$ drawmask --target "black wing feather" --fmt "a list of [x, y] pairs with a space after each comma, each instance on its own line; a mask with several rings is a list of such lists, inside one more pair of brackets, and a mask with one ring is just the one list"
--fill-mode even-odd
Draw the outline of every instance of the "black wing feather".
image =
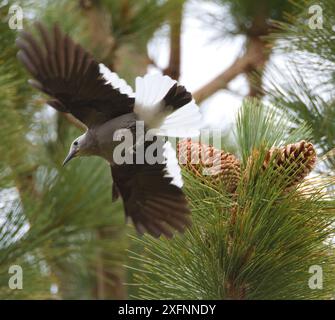
[[181, 189], [171, 183], [172, 178], [165, 177], [165, 164], [156, 164], [152, 165], [146, 164], [125, 164], [112, 167], [113, 182], [117, 187], [117, 189], [123, 199], [126, 216], [131, 218], [138, 232], [142, 234], [147, 231], [154, 237], [158, 237], [164, 235], [169, 238], [173, 236], [173, 229], [183, 232], [187, 226], [191, 225], [190, 212], [185, 195]]
[[192, 94], [186, 90], [185, 86], [178, 85], [176, 82], [169, 90], [163, 99], [165, 103], [165, 105], [173, 108], [173, 110], [176, 110], [180, 108], [188, 103], [192, 101]]
[[[149, 164], [145, 162], [144, 164], [135, 164], [136, 154], [134, 154], [133, 164], [112, 165], [113, 189], [113, 198], [117, 199], [120, 194], [123, 201], [126, 216], [131, 218], [138, 232], [142, 234], [147, 231], [154, 237], [158, 237], [164, 235], [169, 238], [173, 236], [173, 231], [177, 230], [182, 233], [191, 223], [191, 218], [188, 204], [182, 189], [171, 183], [173, 179], [166, 176], [167, 168], [165, 162], [166, 158], [163, 156], [164, 148], [163, 150], [164, 142], [157, 148], [157, 155], [160, 153], [163, 163]], [[146, 149], [152, 142], [145, 142], [144, 151], [146, 155]], [[156, 139], [165, 139], [160, 137]]]
[[23, 31], [16, 43], [19, 48], [18, 58], [33, 76], [34, 80], [30, 82], [34, 87], [51, 96], [50, 105], [59, 111], [70, 113], [89, 127], [98, 125], [116, 117], [133, 111], [134, 102], [134, 98], [122, 93], [111, 85], [106, 83], [99, 71], [99, 65], [88, 52], [87, 52], [79, 45], [73, 42], [69, 36], [63, 34], [56, 24], [50, 33], [42, 24], [37, 24], [37, 28], [41, 36], [40, 41], [31, 34]]

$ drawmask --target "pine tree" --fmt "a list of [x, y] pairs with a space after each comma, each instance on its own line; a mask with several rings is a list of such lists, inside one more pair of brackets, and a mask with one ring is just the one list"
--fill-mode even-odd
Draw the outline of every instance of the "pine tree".
[[[242, 107], [236, 125], [236, 135], [242, 172], [234, 197], [225, 187], [224, 175], [222, 188], [213, 188], [210, 175], [200, 179], [192, 164], [184, 171], [186, 190], [192, 207], [193, 219], [193, 227], [182, 236], [178, 236], [173, 241], [155, 240], [146, 236], [142, 241], [147, 257], [133, 253], [133, 257], [142, 261], [142, 269], [136, 275], [136, 283], [140, 286], [138, 297], [146, 299], [326, 299], [332, 298], [335, 281], [334, 270], [334, 256], [331, 243], [334, 235], [335, 204], [332, 192], [327, 189], [335, 180], [321, 175], [313, 178], [304, 177], [312, 167], [316, 159], [314, 147], [308, 142], [291, 143], [304, 139], [309, 140], [311, 136], [307, 127], [302, 127], [290, 132], [290, 125], [295, 122], [295, 118], [286, 118], [284, 110], [280, 113], [255, 101], [246, 101]], [[308, 285], [310, 276], [309, 268], [315, 265], [322, 266], [324, 277], [323, 290], [313, 290]]]
[[[247, 78], [249, 89], [248, 96], [255, 97], [260, 97], [264, 94], [263, 89], [263, 76], [264, 70], [273, 51], [273, 43], [269, 39], [269, 35], [278, 27], [273, 21], [283, 21], [287, 13], [293, 10], [294, 6], [291, 1], [273, 0], [259, 0], [255, 1], [243, 0], [212, 0], [214, 1], [203, 0], [207, 2], [217, 3], [217, 10], [201, 15], [205, 22], [217, 31], [217, 36], [219, 40], [241, 36], [245, 39], [241, 53], [229, 67], [203, 86], [194, 92], [194, 97], [199, 103], [211, 96], [218, 91], [224, 89], [229, 89], [229, 83], [238, 76], [244, 74]], [[301, 3], [305, 0], [296, 0], [295, 3]]]
[[[45, 105], [46, 98], [28, 87], [26, 73], [16, 59], [15, 39], [18, 31], [10, 29], [8, 25], [10, 7], [14, 2], [0, 4], [1, 21], [0, 28], [0, 133], [3, 138], [0, 147], [0, 298], [89, 298], [106, 299], [127, 297], [126, 274], [124, 267], [128, 242], [125, 234], [134, 232], [125, 227], [123, 210], [121, 202], [112, 203], [110, 170], [103, 161], [93, 159], [78, 161], [67, 168], [59, 167], [73, 138], [83, 130], [71, 116], [56, 113]], [[159, 0], [91, 1], [15, 1], [24, 10], [24, 29], [31, 29], [35, 19], [51, 26], [55, 21], [77, 41], [94, 54], [96, 58], [115, 70], [132, 84], [135, 76], [144, 74], [149, 63], [146, 46], [153, 34], [170, 15], [176, 4], [180, 5], [182, 1], [163, 4]], [[24, 290], [12, 290], [8, 289], [9, 269], [13, 265], [22, 266]]]
[[[0, 148], [1, 152], [1, 200], [0, 247], [0, 298], [44, 298], [52, 296], [50, 287], [59, 286], [59, 297], [70, 296], [76, 291], [75, 296], [85, 298], [91, 297], [90, 289], [94, 284], [94, 268], [90, 267], [94, 265], [98, 248], [109, 253], [109, 262], [112, 269], [122, 263], [122, 248], [121, 209], [120, 204], [112, 206], [109, 194], [104, 191], [112, 186], [108, 178], [108, 169], [99, 162], [81, 163], [70, 169], [60, 170], [61, 159], [66, 151], [64, 146], [69, 144], [73, 135], [79, 132], [73, 129], [62, 131], [59, 120], [55, 121], [54, 117], [49, 115], [45, 106], [39, 101], [40, 97], [33, 96], [32, 91], [27, 85], [26, 74], [16, 60], [16, 49], [14, 45], [17, 31], [8, 29], [8, 23], [1, 23], [1, 65], [0, 63], [1, 111], [0, 131], [3, 138]], [[12, 265], [20, 265], [23, 271], [23, 290], [11, 290], [8, 286], [9, 270]], [[103, 242], [95, 237], [95, 229], [102, 227], [114, 230], [115, 239]], [[2, 20], [6, 21], [9, 5], [1, 7]], [[90, 281], [80, 283], [81, 289], [76, 282], [76, 277]], [[64, 273], [70, 280], [65, 289]], [[55, 135], [61, 135], [62, 141], [55, 139]]]
[[[308, 8], [316, 3], [312, 1], [296, 1], [285, 18], [289, 20], [285, 24], [280, 16], [273, 16], [271, 22], [273, 34], [267, 33], [266, 42], [271, 44], [272, 53], [278, 50], [292, 60], [280, 83], [283, 68], [270, 67], [265, 73], [266, 80], [270, 80], [271, 88], [266, 87], [266, 104], [256, 101], [245, 101], [240, 111], [235, 127], [235, 134], [238, 152], [234, 155], [241, 162], [241, 176], [233, 198], [226, 188], [214, 188], [210, 177], [203, 175], [199, 180], [199, 169], [192, 164], [187, 165], [184, 170], [186, 189], [192, 207], [194, 226], [182, 237], [178, 237], [173, 241], [156, 241], [146, 237], [142, 242], [148, 257], [142, 257], [133, 252], [134, 258], [142, 261], [142, 271], [137, 273], [135, 281], [140, 287], [138, 296], [145, 299], [174, 299], [178, 298], [193, 299], [332, 299], [334, 287], [334, 258], [332, 240], [334, 236], [334, 183], [332, 151], [334, 134], [333, 107], [333, 75], [334, 49], [332, 31], [334, 2], [325, 0], [319, 4], [323, 10], [323, 29], [311, 29], [308, 23], [311, 17]], [[323, 290], [312, 289], [308, 282], [316, 265], [323, 269]], [[235, 17], [240, 17], [241, 9], [247, 9], [243, 1], [235, 1], [230, 8], [240, 12]], [[258, 91], [263, 92], [262, 80], [258, 79]], [[257, 10], [250, 1], [251, 10]], [[308, 175], [317, 166], [314, 175]]]
[[[27, 74], [17, 62], [15, 42], [17, 31], [8, 28], [9, 8], [14, 2], [22, 7], [25, 13], [24, 28], [29, 29], [36, 19], [50, 26], [56, 22], [77, 41], [94, 54], [96, 58], [117, 72], [132, 85], [134, 77], [145, 73], [149, 65], [157, 65], [148, 55], [147, 44], [155, 33], [164, 24], [169, 26], [170, 46], [169, 63], [161, 71], [177, 79], [181, 69], [181, 36], [185, 0], [107, 0], [11, 1], [0, 3], [0, 134], [2, 138], [0, 146], [0, 298], [87, 298], [102, 299], [131, 297], [167, 299], [326, 299], [332, 298], [335, 280], [333, 247], [335, 206], [334, 197], [334, 96], [334, 45], [333, 41], [334, 3], [330, 0], [320, 1], [323, 17], [322, 29], [310, 28], [311, 15], [308, 10], [315, 3], [310, 0], [285, 1], [213, 0], [219, 6], [209, 23], [219, 30], [221, 39], [241, 35], [245, 36], [244, 50], [229, 68], [194, 93], [198, 103], [225, 87], [241, 73], [247, 76], [250, 96], [264, 97], [264, 104], [257, 100], [245, 100], [235, 124], [235, 139], [223, 139], [223, 148], [186, 141], [180, 141], [178, 152], [184, 159], [183, 172], [186, 192], [192, 209], [193, 227], [183, 235], [178, 235], [172, 241], [163, 239], [154, 240], [149, 235], [139, 239], [132, 229], [125, 227], [121, 202], [112, 203], [110, 171], [100, 160], [85, 159], [60, 169], [60, 164], [72, 139], [83, 129], [72, 117], [55, 113], [45, 105], [46, 98], [27, 86]], [[10, 266], [22, 266], [24, 290], [11, 290], [8, 285]], [[279, 51], [291, 61], [282, 82], [283, 68], [266, 68], [271, 54]], [[313, 266], [320, 266], [323, 271], [323, 290], [311, 289], [309, 283]], [[134, 276], [137, 287], [125, 286], [128, 273], [131, 281]], [[128, 232], [134, 241], [128, 242]], [[125, 253], [131, 251], [129, 260]]]
[[[267, 75], [269, 85], [265, 88], [271, 100], [277, 105], [284, 106], [288, 112], [296, 116], [297, 120], [293, 127], [306, 122], [313, 130], [312, 141], [324, 156], [334, 148], [335, 124], [333, 120], [335, 116], [334, 93], [335, 77], [334, 79], [335, 46], [333, 41], [335, 20], [333, 13], [335, 9], [334, 1], [324, 0], [317, 3], [306, 0], [302, 4], [296, 3], [295, 9], [297, 13], [289, 16], [288, 22], [277, 22], [278, 32], [270, 36], [274, 40], [280, 39], [277, 50], [287, 56], [287, 65], [280, 68], [275, 65], [271, 67]], [[331, 153], [327, 156], [327, 163], [331, 168], [335, 168], [334, 158]]]

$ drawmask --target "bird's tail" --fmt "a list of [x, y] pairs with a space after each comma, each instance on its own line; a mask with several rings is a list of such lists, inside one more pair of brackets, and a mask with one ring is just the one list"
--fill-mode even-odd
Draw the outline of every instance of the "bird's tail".
[[198, 107], [195, 103], [190, 92], [187, 91], [184, 86], [178, 85], [176, 81], [167, 76], [159, 74], [155, 74], [136, 78], [136, 88], [135, 107], [134, 111], [137, 115], [138, 119], [144, 121], [145, 126], [150, 129], [157, 129], [156, 135], [180, 137], [193, 137], [199, 135], [202, 124], [202, 117]]

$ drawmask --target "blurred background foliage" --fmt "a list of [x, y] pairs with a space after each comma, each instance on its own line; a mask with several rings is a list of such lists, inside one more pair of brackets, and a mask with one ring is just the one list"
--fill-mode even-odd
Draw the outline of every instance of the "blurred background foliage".
[[[216, 299], [296, 299], [331, 298], [334, 288], [334, 249], [332, 245], [334, 212], [333, 182], [335, 163], [333, 153], [335, 134], [334, 74], [335, 50], [334, 44], [335, 6], [332, 0], [319, 1], [323, 16], [323, 29], [312, 29], [307, 25], [312, 14], [307, 10], [315, 2], [308, 0], [283, 1], [213, 0], [93, 0], [27, 1], [1, 0], [0, 5], [0, 206], [0, 299], [50, 298], [55, 299], [197, 298]], [[101, 61], [117, 72], [133, 86], [135, 76], [146, 74], [148, 67], [159, 68], [148, 52], [148, 45], [158, 32], [169, 41], [168, 63], [160, 71], [176, 79], [180, 78], [182, 61], [182, 27], [185, 6], [190, 2], [215, 5], [215, 11], [204, 8], [200, 18], [207, 27], [217, 30], [217, 42], [243, 35], [244, 47], [230, 66], [193, 93], [199, 104], [217, 92], [226, 88], [231, 81], [242, 74], [248, 79], [248, 96], [263, 100], [264, 105], [257, 102], [247, 102], [241, 107], [239, 119], [235, 127], [235, 135], [222, 135], [223, 149], [236, 152], [242, 162], [242, 167], [247, 170], [247, 160], [255, 146], [261, 150], [307, 139], [315, 144], [321, 160], [312, 179], [305, 180], [309, 191], [302, 195], [298, 189], [283, 198], [281, 183], [274, 184], [268, 175], [259, 176], [260, 164], [249, 174], [256, 179], [241, 180], [238, 188], [237, 219], [233, 226], [229, 221], [234, 200], [222, 190], [214, 190], [208, 185], [201, 183], [185, 169], [185, 190], [190, 201], [195, 225], [184, 235], [169, 241], [162, 239], [154, 240], [148, 236], [139, 239], [131, 227], [124, 225], [122, 203], [111, 201], [111, 180], [108, 166], [99, 159], [78, 160], [64, 168], [60, 166], [70, 143], [81, 131], [66, 115], [55, 113], [45, 102], [45, 98], [27, 85], [28, 76], [16, 59], [15, 41], [18, 31], [8, 27], [10, 5], [19, 4], [24, 13], [23, 26], [28, 30], [36, 19], [50, 25], [56, 22]], [[325, 278], [324, 290], [310, 290], [308, 286], [308, 267], [314, 264], [323, 265]], [[24, 290], [10, 290], [8, 286], [10, 265], [21, 265], [24, 271]], [[279, 65], [270, 60], [278, 52], [286, 63]], [[252, 134], [259, 131], [265, 135]], [[256, 112], [260, 108], [268, 111]]]

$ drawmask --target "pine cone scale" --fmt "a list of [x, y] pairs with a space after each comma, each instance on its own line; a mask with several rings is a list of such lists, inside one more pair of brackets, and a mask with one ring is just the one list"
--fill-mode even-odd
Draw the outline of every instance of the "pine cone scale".
[[263, 170], [266, 170], [269, 166], [271, 160], [273, 163], [273, 170], [277, 171], [283, 175], [287, 170], [292, 179], [287, 186], [287, 190], [295, 186], [303, 180], [313, 169], [315, 165], [316, 161], [316, 152], [312, 143], [307, 142], [303, 140], [297, 143], [288, 145], [280, 148], [271, 148], [265, 156], [265, 159], [263, 163]]

